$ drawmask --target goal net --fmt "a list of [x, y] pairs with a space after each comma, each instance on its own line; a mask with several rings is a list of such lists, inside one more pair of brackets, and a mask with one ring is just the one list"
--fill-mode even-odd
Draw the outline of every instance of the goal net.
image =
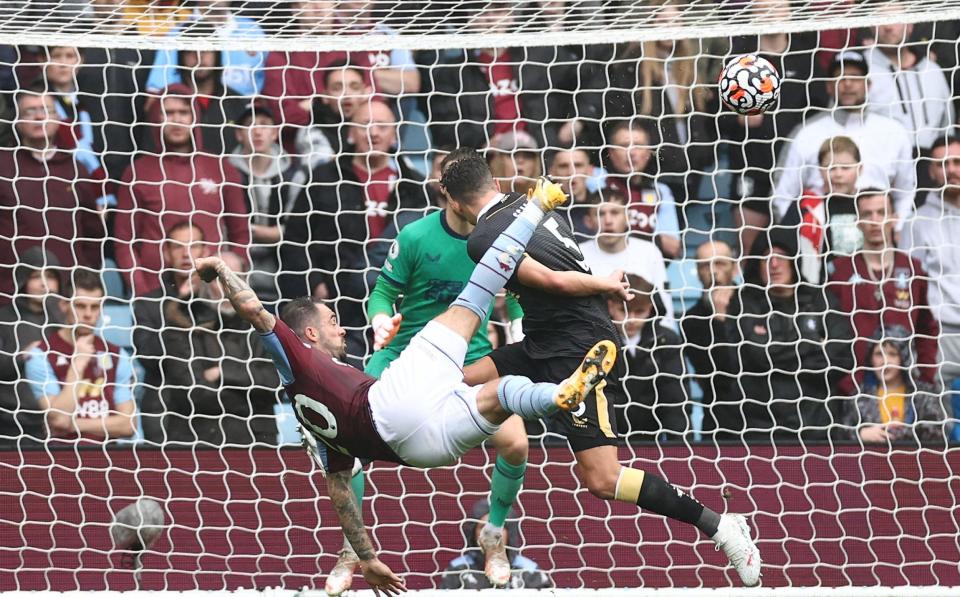
[[[572, 199], [563, 211], [584, 261], [597, 275], [625, 271], [635, 299], [608, 305], [621, 333], [623, 378], [608, 388], [621, 463], [661, 476], [715, 510], [746, 514], [764, 559], [763, 585], [777, 594], [881, 594], [931, 595], [960, 584], [959, 468], [960, 306], [954, 287], [960, 271], [960, 147], [956, 126], [960, 76], [960, 5], [953, 0], [361, 1], [20, 0], [0, 3], [0, 503], [0, 591], [321, 590], [344, 541], [322, 477], [301, 445], [296, 420], [262, 340], [235, 313], [216, 285], [202, 285], [189, 275], [193, 259], [217, 253], [240, 272], [271, 311], [304, 294], [329, 301], [345, 330], [349, 362], [375, 368], [368, 317], [374, 289], [424, 296], [437, 305], [451, 302], [463, 282], [433, 266], [459, 236], [447, 225], [409, 256], [395, 240], [401, 230], [445, 205], [436, 170], [446, 152], [465, 145], [483, 151], [502, 190], [525, 192], [541, 174], [561, 183]], [[695, 528], [588, 494], [564, 437], [540, 422], [529, 424], [529, 465], [508, 529], [517, 589], [703, 591], [741, 586], [735, 572]], [[471, 588], [484, 581], [474, 535], [497, 453], [486, 445], [451, 466], [425, 471], [377, 462], [367, 468], [364, 518], [384, 561], [414, 589]], [[751, 52], [771, 60], [780, 75], [780, 99], [767, 114], [740, 116], [723, 107], [716, 81], [730, 57]], [[519, 339], [520, 317], [508, 300], [497, 300], [482, 353]], [[156, 539], [137, 554], [117, 547], [124, 521]], [[134, 519], [116, 517], [134, 503]]]

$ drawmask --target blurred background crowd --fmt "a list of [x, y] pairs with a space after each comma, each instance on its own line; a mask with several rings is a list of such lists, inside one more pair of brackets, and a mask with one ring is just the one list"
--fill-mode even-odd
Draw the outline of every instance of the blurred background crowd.
[[[453, 148], [466, 145], [484, 152], [503, 190], [525, 191], [540, 174], [560, 182], [572, 197], [565, 212], [587, 263], [600, 275], [623, 269], [636, 293], [630, 303], [610, 302], [611, 315], [621, 326], [626, 375], [622, 388], [612, 388], [625, 441], [787, 442], [840, 440], [944, 445], [953, 434], [953, 386], [960, 373], [960, 139], [956, 126], [959, 22], [642, 43], [407, 51], [208, 51], [1, 46], [0, 56], [0, 444], [15, 447], [127, 441], [205, 446], [275, 444], [284, 438], [280, 380], [257, 339], [213, 286], [189, 276], [193, 258], [221, 253], [271, 307], [305, 294], [330, 300], [348, 331], [348, 353], [358, 367], [372, 354], [364, 304], [400, 228], [445, 205], [437, 180], [438, 162]], [[274, 2], [77, 0], [56, 7], [62, 20], [109, 20], [127, 35], [259, 39], [278, 29], [335, 27], [353, 33], [394, 33], [384, 2], [292, 1], [296, 17], [279, 20]], [[756, 51], [775, 63], [783, 79], [779, 106], [768, 114], [741, 117], [720, 107], [714, 83], [726, 57]], [[519, 27], [507, 2], [462, 2], [472, 7], [461, 26], [507, 33]], [[493, 346], [512, 340], [502, 305], [489, 331]], [[782, 0], [762, 5], [785, 21], [801, 3]], [[665, 26], [677, 19], [681, 3], [665, 0], [658, 14]], [[530, 2], [562, 15], [566, 2]], [[746, 0], [734, 4], [747, 14], [754, 6]]]

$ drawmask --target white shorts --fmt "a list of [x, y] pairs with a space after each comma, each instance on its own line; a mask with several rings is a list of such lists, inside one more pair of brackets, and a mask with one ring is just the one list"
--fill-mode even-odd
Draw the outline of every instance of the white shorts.
[[489, 422], [479, 412], [475, 398], [480, 388], [464, 385], [462, 366], [468, 346], [463, 338], [442, 324], [431, 321], [411, 341], [396, 360], [392, 362], [369, 391], [369, 403], [375, 424], [383, 440], [401, 459], [411, 466], [429, 468], [450, 464], [496, 432], [499, 426]]

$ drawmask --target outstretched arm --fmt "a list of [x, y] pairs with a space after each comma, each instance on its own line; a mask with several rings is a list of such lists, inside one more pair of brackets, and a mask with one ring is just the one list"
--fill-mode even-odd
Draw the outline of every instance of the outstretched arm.
[[207, 257], [196, 260], [196, 272], [204, 282], [210, 283], [219, 278], [225, 296], [232, 304], [238, 314], [258, 331], [264, 333], [272, 331], [276, 322], [275, 317], [265, 309], [259, 299], [246, 282], [234, 272], [218, 257]]
[[539, 289], [552, 294], [571, 296], [614, 295], [628, 301], [631, 297], [622, 271], [618, 270], [608, 276], [597, 276], [583, 272], [571, 271], [558, 271], [548, 268], [528, 255], [519, 265], [517, 276], [520, 282], [525, 285]]
[[375, 591], [381, 591], [389, 596], [406, 590], [403, 580], [378, 559], [364, 524], [361, 509], [355, 498], [351, 485], [352, 470], [348, 470], [326, 474], [326, 481], [329, 496], [339, 518], [344, 533], [360, 560], [360, 565], [365, 579]]

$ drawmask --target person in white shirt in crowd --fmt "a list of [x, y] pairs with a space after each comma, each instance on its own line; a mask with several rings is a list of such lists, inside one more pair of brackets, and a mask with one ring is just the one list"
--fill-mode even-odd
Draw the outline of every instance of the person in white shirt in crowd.
[[925, 202], [902, 228], [899, 247], [919, 260], [929, 274], [931, 281], [928, 291], [928, 302], [941, 326], [940, 348], [941, 354], [941, 373], [945, 387], [949, 387], [952, 380], [960, 376], [960, 245], [957, 241], [960, 237], [960, 136], [935, 140], [931, 150], [930, 176], [935, 181], [942, 181], [941, 188], [930, 192]]
[[[936, 138], [956, 122], [952, 102], [953, 94], [947, 81], [944, 71], [926, 51], [927, 45], [911, 45], [907, 43], [911, 38], [914, 28], [914, 24], [892, 23], [876, 27], [876, 45], [868, 50], [867, 55], [870, 64], [868, 101], [870, 110], [899, 121], [911, 135], [914, 145], [923, 152], [929, 150]], [[902, 9], [901, 2], [892, 2], [887, 9]]]
[[845, 49], [833, 58], [830, 75], [835, 78], [835, 85], [828, 85], [828, 92], [835, 96], [836, 104], [831, 110], [811, 118], [792, 133], [777, 169], [778, 178], [775, 187], [773, 201], [775, 215], [782, 219], [792, 203], [800, 199], [805, 189], [822, 194], [824, 187], [818, 155], [824, 140], [841, 135], [851, 138], [861, 150], [864, 168], [859, 183], [864, 187], [890, 188], [893, 198], [896, 212], [902, 223], [913, 211], [916, 177], [913, 140], [907, 130], [896, 120], [868, 110], [867, 100], [869, 64], [861, 52]]
[[650, 282], [657, 291], [664, 311], [658, 314], [664, 317], [663, 322], [671, 326], [674, 322], [674, 312], [672, 300], [666, 290], [667, 277], [665, 261], [659, 248], [652, 242], [640, 239], [631, 234], [628, 217], [627, 199], [620, 187], [610, 185], [601, 190], [602, 202], [596, 207], [599, 230], [597, 238], [579, 244], [584, 261], [594, 275], [606, 276], [617, 270], [622, 270], [627, 274], [634, 274]]

